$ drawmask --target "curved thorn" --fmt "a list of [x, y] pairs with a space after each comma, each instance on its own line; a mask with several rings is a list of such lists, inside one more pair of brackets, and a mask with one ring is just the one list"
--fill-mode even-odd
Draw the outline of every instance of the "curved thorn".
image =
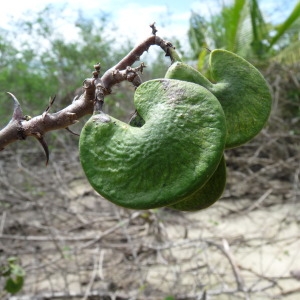
[[6, 93], [8, 94], [13, 98], [14, 102], [14, 109], [13, 113], [12, 120], [21, 121], [23, 118], [23, 114], [20, 103], [19, 102], [17, 99], [12, 93], [8, 92]]
[[46, 109], [45, 112], [48, 112], [54, 103], [55, 99], [56, 99], [56, 95], [53, 96], [55, 97], [50, 97], [49, 102], [49, 104]]
[[49, 149], [47, 144], [42, 135], [38, 134], [36, 135], [35, 136], [39, 142], [42, 146], [44, 150], [46, 157], [46, 167], [49, 161]]
[[78, 136], [79, 136], [81, 135], [74, 132], [68, 127], [65, 128], [65, 129], [72, 134]]
[[44, 120], [45, 117], [48, 113], [54, 102], [56, 98], [56, 96], [55, 94], [53, 98], [50, 97], [49, 99], [49, 103], [47, 107], [43, 113], [42, 116]]

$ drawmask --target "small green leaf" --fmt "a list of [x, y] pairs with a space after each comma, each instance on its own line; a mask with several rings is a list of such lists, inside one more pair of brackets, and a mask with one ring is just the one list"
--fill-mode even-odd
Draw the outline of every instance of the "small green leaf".
[[25, 272], [23, 268], [21, 266], [17, 265], [11, 265], [11, 275], [13, 275], [17, 277], [23, 277], [25, 276]]
[[17, 277], [12, 277], [8, 278], [6, 282], [5, 289], [6, 291], [12, 294], [14, 294], [20, 291], [23, 286], [24, 282], [24, 277], [22, 276], [15, 276]]
[[168, 296], [163, 299], [165, 300], [174, 300], [176, 299], [172, 296]]
[[7, 260], [9, 264], [15, 264], [17, 262], [18, 258], [16, 257], [9, 257]]
[[288, 17], [282, 24], [277, 27], [277, 31], [275, 35], [270, 42], [269, 48], [273, 47], [273, 46], [287, 31], [298, 18], [299, 20], [300, 14], [300, 2], [298, 2], [295, 6], [293, 10]]

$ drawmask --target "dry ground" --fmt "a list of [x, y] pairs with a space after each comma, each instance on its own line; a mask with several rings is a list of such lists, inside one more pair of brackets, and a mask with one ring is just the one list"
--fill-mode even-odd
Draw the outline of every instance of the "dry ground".
[[165, 299], [168, 295], [178, 299], [297, 299], [300, 295], [300, 284], [295, 275], [300, 269], [300, 194], [299, 190], [300, 156], [300, 137], [292, 134], [271, 134], [265, 130], [248, 145], [226, 152], [228, 171], [228, 180], [226, 190], [221, 200], [207, 210], [193, 213], [183, 213], [168, 209], [161, 209], [146, 211], [131, 211], [114, 206], [94, 192], [87, 182], [81, 169], [76, 148], [66, 146], [60, 150], [52, 150], [50, 164], [46, 169], [42, 151], [38, 145], [29, 140], [24, 147], [16, 146], [1, 152], [0, 169], [0, 250], [1, 264], [10, 256], [18, 256], [26, 272], [25, 286], [21, 292], [14, 296], [3, 294], [3, 299], [19, 300], [40, 299]]
[[230, 299], [300, 299], [300, 134], [300, 116], [296, 117], [299, 109], [300, 67], [295, 69], [274, 66], [266, 70], [274, 96], [274, 109], [281, 105], [280, 112], [290, 112], [288, 125], [279, 114], [273, 114], [269, 127], [247, 145], [226, 152], [228, 171], [227, 187], [221, 200], [208, 209], [193, 213], [184, 213], [164, 208], [150, 211], [135, 211], [123, 209], [109, 203], [93, 191], [84, 176], [78, 158], [78, 149], [68, 141], [77, 138], [55, 133], [48, 144], [56, 146], [51, 149], [50, 163], [46, 169], [43, 153], [39, 145], [30, 139], [22, 143], [17, 143], [0, 153], [0, 265], [6, 262], [8, 257], [17, 256], [26, 272], [26, 279], [23, 291], [13, 296], [1, 292], [4, 281], [0, 277], [0, 298], [6, 300], [29, 300], [128, 299], [162, 300], [181, 299], [217, 300]]

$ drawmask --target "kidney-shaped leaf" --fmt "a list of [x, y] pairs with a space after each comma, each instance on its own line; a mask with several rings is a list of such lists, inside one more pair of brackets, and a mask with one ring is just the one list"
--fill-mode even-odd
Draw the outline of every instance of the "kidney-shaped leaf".
[[93, 115], [85, 125], [81, 133], [79, 146], [81, 163], [84, 171], [90, 183], [97, 192], [107, 199], [120, 206], [135, 209], [146, 209], [171, 205], [186, 197], [206, 183], [216, 169], [222, 157], [226, 138], [225, 116], [219, 101], [207, 90], [199, 85], [183, 81], [166, 79], [156, 79], [144, 83], [137, 88], [134, 97], [135, 107], [145, 123], [141, 128], [131, 126], [103, 113]]
[[210, 52], [210, 72], [215, 82], [211, 82], [198, 71], [185, 63], [177, 62], [171, 65], [167, 72], [165, 77], [192, 82], [201, 85], [206, 88], [216, 96], [222, 105], [226, 118], [228, 134], [227, 133], [226, 148], [231, 148], [239, 146], [247, 142], [259, 133], [266, 123], [270, 114], [272, 102], [270, 91], [267, 82], [259, 71], [252, 65], [244, 59], [234, 53], [224, 50], [217, 49]]

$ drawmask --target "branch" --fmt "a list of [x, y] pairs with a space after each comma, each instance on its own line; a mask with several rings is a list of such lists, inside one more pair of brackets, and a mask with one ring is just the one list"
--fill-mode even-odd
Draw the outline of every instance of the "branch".
[[153, 35], [137, 46], [123, 58], [120, 62], [110, 69], [104, 73], [102, 77], [102, 81], [106, 90], [110, 92], [110, 88], [116, 83], [114, 79], [113, 74], [116, 70], [125, 70], [129, 66], [131, 66], [134, 62], [139, 61], [141, 55], [149, 50], [150, 46], [155, 45], [159, 46], [166, 54], [166, 56], [170, 56], [172, 62], [174, 61], [174, 57], [176, 54], [172, 51], [171, 53], [170, 49], [174, 49], [173, 45], [169, 42], [164, 40], [156, 35]]
[[140, 56], [153, 45], [159, 46], [173, 62], [176, 53], [172, 44], [155, 35], [148, 38], [137, 46], [130, 52], [118, 63], [113, 67], [106, 71], [101, 78], [99, 76], [101, 67], [100, 64], [94, 66], [95, 70], [92, 77], [84, 80], [83, 85], [85, 92], [68, 106], [61, 110], [55, 113], [48, 113], [54, 101], [54, 97], [50, 102], [43, 114], [32, 118], [23, 115], [21, 106], [17, 99], [13, 94], [9, 93], [13, 98], [14, 102], [14, 112], [11, 120], [0, 132], [0, 150], [3, 150], [6, 146], [19, 140], [24, 140], [29, 136], [35, 137], [42, 145], [46, 154], [47, 164], [49, 157], [49, 153], [47, 144], [44, 139], [45, 133], [55, 130], [64, 129], [75, 123], [84, 116], [102, 110], [102, 106], [106, 95], [110, 94], [113, 86], [122, 81], [130, 81], [136, 88], [142, 81], [136, 72], [142, 72], [145, 65], [143, 64], [136, 68], [129, 68], [132, 64], [139, 60]]

